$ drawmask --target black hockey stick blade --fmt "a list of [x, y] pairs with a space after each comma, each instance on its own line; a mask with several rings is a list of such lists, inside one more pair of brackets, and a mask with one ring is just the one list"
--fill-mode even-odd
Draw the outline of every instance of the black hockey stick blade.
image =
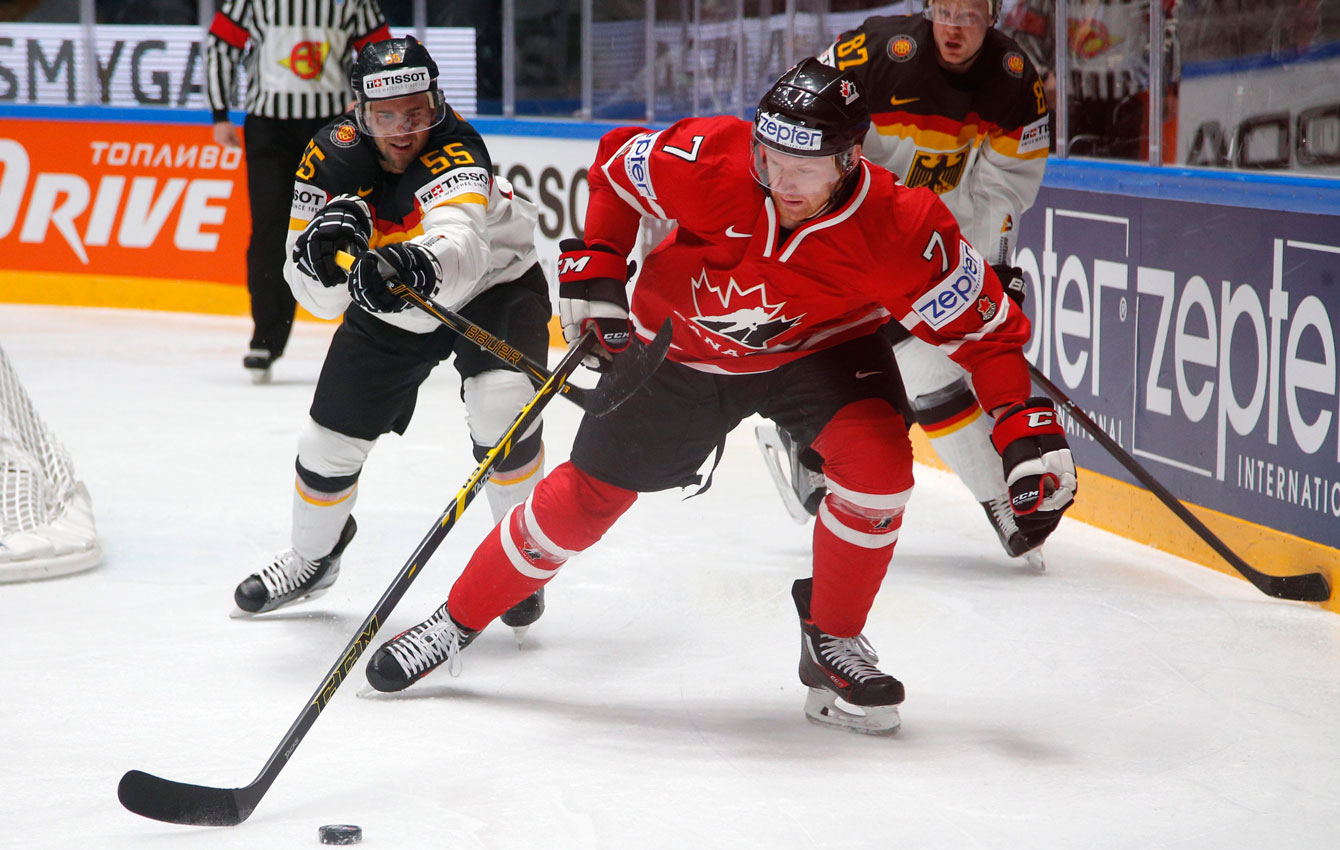
[[250, 815], [259, 799], [247, 799], [246, 789], [227, 789], [179, 783], [137, 770], [131, 770], [124, 774], [118, 786], [118, 799], [125, 808], [136, 814], [159, 821], [190, 825], [231, 826], [239, 824]]
[[1028, 368], [1033, 379], [1059, 407], [1086, 431], [1113, 457], [1207, 544], [1247, 580], [1265, 594], [1280, 599], [1321, 603], [1331, 598], [1331, 589], [1325, 576], [1319, 572], [1287, 576], [1268, 575], [1250, 566], [1216, 535], [1178, 499], [1088, 416], [1058, 387], [1030, 363]]
[[586, 410], [593, 415], [601, 416], [614, 410], [638, 391], [664, 361], [672, 341], [672, 322], [668, 317], [663, 322], [652, 341], [644, 344], [635, 335], [629, 347], [614, 357], [612, 363], [594, 388], [585, 391], [587, 402]]

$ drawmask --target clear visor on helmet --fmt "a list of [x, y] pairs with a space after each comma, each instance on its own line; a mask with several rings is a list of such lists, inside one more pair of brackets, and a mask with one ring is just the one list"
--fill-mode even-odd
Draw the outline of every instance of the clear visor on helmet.
[[987, 28], [990, 23], [987, 12], [983, 12], [977, 3], [956, 3], [951, 0], [933, 0], [924, 10], [924, 17], [936, 24], [966, 28]]
[[781, 152], [766, 145], [755, 138], [751, 140], [751, 169], [754, 177], [762, 185], [774, 193], [794, 196], [819, 194], [832, 191], [837, 185], [855, 166], [857, 159], [852, 148], [840, 154], [820, 156], [799, 156]]
[[441, 123], [445, 118], [446, 104], [441, 91], [431, 90], [401, 97], [377, 100], [367, 100], [360, 98], [356, 108], [356, 120], [361, 130], [369, 135], [383, 137], [409, 134], [429, 129]]

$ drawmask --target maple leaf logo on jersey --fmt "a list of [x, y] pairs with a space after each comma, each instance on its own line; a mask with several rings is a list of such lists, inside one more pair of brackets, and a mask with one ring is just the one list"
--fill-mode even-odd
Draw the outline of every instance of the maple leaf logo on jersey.
[[694, 304], [697, 314], [691, 318], [698, 325], [715, 334], [728, 338], [743, 346], [757, 350], [764, 350], [770, 341], [798, 324], [801, 317], [789, 318], [781, 315], [786, 303], [770, 304], [767, 299], [764, 282], [745, 290], [731, 277], [724, 291], [708, 282], [706, 269], [692, 283]]
[[995, 316], [998, 309], [996, 303], [991, 300], [989, 296], [984, 295], [977, 301], [976, 308], [983, 323], [990, 321]]

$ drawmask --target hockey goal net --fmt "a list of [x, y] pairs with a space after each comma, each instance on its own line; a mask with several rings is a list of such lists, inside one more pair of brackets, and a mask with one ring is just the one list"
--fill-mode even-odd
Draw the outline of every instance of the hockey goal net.
[[39, 416], [4, 351], [0, 347], [0, 583], [58, 576], [97, 566], [102, 557], [87, 490], [76, 478], [69, 455]]

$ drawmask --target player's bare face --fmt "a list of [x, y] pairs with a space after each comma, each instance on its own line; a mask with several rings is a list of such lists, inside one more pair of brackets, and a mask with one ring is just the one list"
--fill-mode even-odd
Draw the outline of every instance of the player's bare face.
[[939, 64], [947, 70], [960, 73], [969, 69], [982, 47], [991, 18], [987, 0], [938, 0], [927, 8], [925, 14], [932, 22], [933, 37], [936, 45]]
[[818, 213], [828, 202], [840, 179], [834, 157], [799, 157], [781, 153], [765, 147], [762, 152], [766, 166], [767, 185], [779, 214], [780, 224], [790, 230]]
[[428, 96], [421, 94], [368, 104], [365, 119], [369, 127], [375, 134], [373, 139], [382, 156], [382, 167], [393, 173], [403, 173], [426, 146], [430, 129], [432, 125], [435, 112]]

